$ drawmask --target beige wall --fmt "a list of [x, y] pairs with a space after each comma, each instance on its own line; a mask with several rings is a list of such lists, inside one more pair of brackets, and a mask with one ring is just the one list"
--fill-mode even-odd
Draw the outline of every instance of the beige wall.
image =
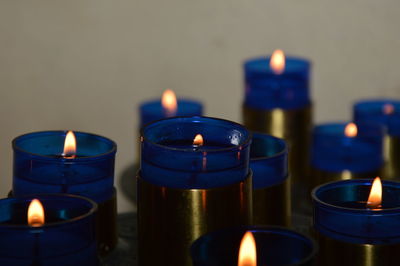
[[[10, 141], [16, 136], [25, 132], [50, 129], [72, 129], [98, 133], [114, 139], [119, 144], [116, 177], [135, 159], [134, 134], [136, 129], [138, 103], [151, 97], [158, 97], [164, 88], [173, 88], [180, 96], [192, 96], [205, 102], [208, 115], [240, 120], [240, 107], [242, 95], [241, 62], [248, 57], [269, 53], [276, 48], [281, 48], [290, 53], [311, 58], [314, 64], [313, 89], [318, 121], [350, 118], [350, 104], [359, 97], [386, 96], [400, 97], [400, 35], [399, 31], [400, 19], [400, 1], [380, 0], [327, 1], [323, 0], [283, 0], [279, 1], [259, 0], [158, 0], [0, 0], [0, 195], [5, 195], [11, 186], [12, 156]], [[133, 207], [120, 195], [119, 210], [126, 211]]]

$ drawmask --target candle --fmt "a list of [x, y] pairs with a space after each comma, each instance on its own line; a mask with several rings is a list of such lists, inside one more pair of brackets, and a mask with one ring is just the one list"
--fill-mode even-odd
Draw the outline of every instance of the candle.
[[251, 217], [251, 174], [249, 168], [249, 155], [251, 139], [251, 134], [241, 125], [225, 120], [203, 117], [180, 117], [155, 121], [142, 129], [142, 145], [141, 168], [138, 178], [138, 231], [139, 261], [140, 265], [190, 265], [189, 248], [192, 242], [203, 234], [213, 230], [231, 226], [249, 224]]
[[400, 159], [400, 100], [380, 99], [375, 100], [366, 100], [355, 103], [353, 110], [354, 120], [358, 122], [371, 122], [378, 123], [385, 126], [388, 130], [388, 134], [385, 139], [385, 157], [386, 162], [383, 177], [390, 179], [400, 178], [400, 165], [397, 163]]
[[371, 266], [386, 265], [390, 266], [398, 265], [398, 258], [397, 251], [400, 246], [399, 228], [400, 214], [400, 201], [398, 196], [400, 192], [400, 183], [391, 181], [381, 182], [378, 177], [372, 184], [372, 180], [360, 179], [338, 181], [322, 185], [314, 190], [312, 194], [314, 209], [314, 227], [321, 249], [319, 265], [336, 265], [351, 266], [356, 265]]
[[290, 226], [291, 214], [290, 183], [288, 174], [287, 161], [288, 152], [286, 144], [284, 140], [268, 135], [260, 133], [253, 133], [252, 143], [250, 150], [250, 167], [253, 172], [253, 220], [254, 224]]
[[315, 127], [313, 133], [313, 140], [311, 150], [311, 161], [312, 169], [311, 182], [314, 186], [335, 180], [357, 178], [366, 178], [372, 175], [378, 175], [383, 165], [383, 142], [384, 130], [381, 126], [373, 124], [337, 123], [326, 123]]
[[193, 116], [202, 115], [203, 111], [203, 107], [201, 103], [197, 101], [186, 99], [177, 99], [175, 93], [171, 90], [164, 90], [161, 100], [157, 99], [157, 100], [148, 101], [142, 104], [139, 109], [140, 113], [140, 127], [141, 127], [149, 123], [160, 119], [177, 116]]
[[13, 196], [48, 193], [68, 193], [87, 197], [99, 204], [99, 247], [103, 252], [111, 250], [116, 244], [117, 239], [116, 228], [116, 193], [113, 186], [114, 178], [114, 168], [116, 145], [112, 140], [93, 134], [78, 132], [52, 131], [44, 131], [22, 135], [13, 140], [14, 159], [13, 178]]
[[281, 227], [263, 226], [248, 226], [246, 227], [232, 228], [216, 231], [205, 235], [194, 242], [191, 248], [192, 261], [194, 266], [246, 266], [269, 265], [314, 265], [314, 258], [317, 252], [316, 244], [309, 238], [292, 230]]
[[98, 206], [92, 201], [82, 197], [69, 195], [54, 195], [40, 195], [36, 200], [31, 197], [10, 198], [0, 200], [0, 265], [15, 266], [52, 266], [57, 265], [61, 266], [80, 265], [94, 266], [99, 265], [96, 246], [94, 216]]
[[246, 61], [244, 65], [245, 93], [245, 97], [243, 107], [243, 113], [244, 125], [253, 131], [269, 134], [286, 140], [291, 151], [289, 154], [289, 171], [291, 174], [293, 182], [299, 186], [307, 186], [306, 181], [303, 177], [307, 175], [308, 155], [308, 150], [312, 120], [312, 106], [310, 97], [309, 78], [309, 74], [311, 65], [308, 60], [292, 57], [286, 57], [281, 50], [276, 50], [270, 58], [257, 58]]

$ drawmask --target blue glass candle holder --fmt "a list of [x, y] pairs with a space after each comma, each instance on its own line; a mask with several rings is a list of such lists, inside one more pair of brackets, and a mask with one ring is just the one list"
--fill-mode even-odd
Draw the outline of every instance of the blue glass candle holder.
[[41, 193], [66, 193], [79, 195], [87, 197], [99, 203], [103, 202], [111, 198], [114, 192], [113, 181], [114, 183], [114, 168], [116, 148], [116, 144], [107, 138], [92, 134], [80, 132], [74, 132], [76, 137], [77, 145], [77, 153], [75, 158], [66, 158], [61, 155], [63, 152], [66, 131], [45, 131], [26, 134], [15, 138], [12, 143], [14, 152], [13, 185], [13, 195], [18, 196]]
[[261, 58], [250, 59], [244, 63], [245, 87], [245, 99], [244, 104], [249, 107], [262, 110], [275, 108], [290, 109], [299, 109], [304, 107], [310, 105], [309, 84], [309, 74], [311, 65], [309, 61], [304, 59], [292, 57], [286, 57], [285, 71], [281, 74], [275, 74], [270, 67], [270, 58], [259, 57]]
[[[170, 117], [171, 115], [167, 113], [164, 109], [162, 105], [161, 100], [152, 100], [154, 101], [149, 101], [142, 104], [139, 109], [140, 113], [140, 123], [141, 127], [151, 122], [162, 119]], [[193, 100], [185, 99], [178, 99], [177, 102], [177, 109], [173, 116], [201, 116], [203, 113], [203, 107], [201, 103], [197, 101]]]
[[253, 133], [252, 142], [250, 150], [250, 167], [253, 173], [253, 222], [256, 224], [262, 224], [288, 226], [291, 220], [290, 209], [290, 185], [288, 173], [288, 153], [287, 146], [284, 140], [266, 134], [258, 133]]
[[95, 266], [99, 265], [97, 254], [95, 235], [95, 213], [97, 209], [97, 205], [92, 201], [82, 197], [69, 195], [60, 195], [51, 194], [36, 196], [35, 198], [39, 199], [44, 208], [45, 216], [45, 222], [44, 226], [34, 227], [29, 226], [27, 222], [27, 214], [28, 206], [34, 197], [24, 197], [4, 199], [0, 200], [0, 265], [15, 266], [69, 266], [73, 265], [80, 266]]
[[314, 171], [312, 177], [314, 186], [338, 179], [347, 179], [357, 177], [370, 177], [374, 175], [379, 175], [384, 163], [383, 150], [383, 142], [385, 131], [382, 126], [374, 124], [357, 124], [357, 136], [351, 137], [345, 135], [345, 129], [348, 123], [329, 123], [319, 125], [314, 128], [312, 145], [311, 150], [311, 164]]
[[[400, 230], [399, 226], [400, 218], [400, 183], [391, 181], [382, 181], [383, 188], [382, 203], [380, 207], [375, 209], [367, 208], [367, 202], [372, 184], [371, 180], [361, 179], [355, 179], [353, 180], [346, 180], [328, 183], [315, 188], [312, 193], [314, 212], [314, 226], [321, 249], [321, 258], [320, 265], [338, 265], [337, 262], [345, 262], [341, 265], [398, 265], [398, 256], [397, 252], [400, 246]], [[336, 255], [340, 254], [341, 259]]]
[[292, 230], [281, 227], [270, 227], [251, 226], [247, 227], [233, 228], [213, 232], [203, 236], [194, 242], [191, 248], [192, 261], [194, 266], [238, 266], [238, 257], [241, 240], [244, 234], [248, 231], [252, 232], [256, 242], [257, 260], [257, 265], [314, 265], [314, 258], [317, 252], [316, 244], [309, 238]]
[[[145, 127], [142, 131], [141, 177], [148, 182], [165, 187], [187, 189], [206, 189], [230, 185], [245, 180], [249, 173], [249, 162], [251, 135], [243, 126], [226, 120], [204, 117], [179, 117], [168, 119], [160, 120]], [[198, 146], [193, 144], [194, 139], [197, 134], [201, 134], [204, 140], [204, 145]]]

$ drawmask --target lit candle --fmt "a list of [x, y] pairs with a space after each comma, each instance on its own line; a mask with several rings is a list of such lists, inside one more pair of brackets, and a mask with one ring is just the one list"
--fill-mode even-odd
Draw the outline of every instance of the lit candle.
[[311, 183], [314, 186], [335, 180], [357, 178], [367, 178], [373, 175], [379, 175], [384, 163], [383, 156], [383, 142], [384, 130], [380, 125], [366, 124], [361, 123], [357, 124], [353, 123], [328, 123], [319, 125], [314, 128], [312, 145], [311, 150], [311, 167], [312, 165]]
[[189, 249], [192, 242], [203, 234], [221, 228], [249, 224], [251, 217], [251, 172], [249, 168], [249, 158], [251, 139], [251, 133], [243, 126], [233, 122], [220, 119], [204, 117], [175, 117], [154, 122], [142, 128], [141, 157], [141, 168], [138, 178], [138, 228], [139, 264], [143, 266], [164, 265], [190, 265]]
[[312, 105], [310, 97], [309, 76], [311, 65], [308, 60], [286, 56], [282, 50], [276, 50], [270, 58], [262, 57], [249, 60], [244, 63], [245, 94], [243, 106], [243, 117], [244, 125], [252, 131], [266, 133], [286, 140], [291, 151], [289, 154], [289, 172], [291, 173], [292, 181], [297, 185], [303, 186], [307, 185], [304, 176], [307, 176], [308, 152], [312, 122]]
[[41, 195], [36, 198], [27, 197], [11, 198], [0, 200], [0, 265], [15, 266], [27, 265], [32, 266], [51, 266], [58, 265], [62, 266], [79, 265], [97, 266], [99, 263], [97, 253], [95, 234], [95, 214], [97, 206], [94, 202], [82, 197], [67, 195]]
[[47, 193], [68, 193], [87, 197], [99, 204], [99, 247], [103, 250], [111, 250], [116, 244], [117, 239], [116, 226], [116, 192], [114, 186], [114, 169], [116, 149], [116, 144], [110, 139], [89, 133], [66, 131], [45, 131], [26, 134], [13, 139], [14, 160], [13, 177], [13, 196], [20, 196]]
[[367, 100], [356, 102], [353, 107], [353, 112], [354, 120], [358, 122], [367, 122], [380, 124], [386, 127], [388, 131], [385, 140], [385, 158], [386, 162], [383, 176], [388, 179], [400, 179], [400, 164], [398, 163], [400, 159], [400, 101], [391, 99], [370, 99], [372, 100]]
[[312, 194], [314, 205], [314, 227], [320, 247], [319, 265], [329, 266], [338, 265], [348, 266], [359, 265], [371, 266], [386, 265], [398, 265], [398, 258], [397, 251], [400, 246], [399, 228], [400, 214], [400, 201], [398, 196], [400, 192], [400, 182], [382, 181], [377, 177], [372, 183], [372, 180], [359, 179], [339, 181], [325, 184], [315, 189]]
[[245, 227], [224, 229], [204, 235], [195, 241], [191, 247], [192, 262], [194, 266], [225, 266], [229, 265], [246, 266], [269, 265], [285, 265], [289, 266], [294, 265], [310, 266], [314, 264], [317, 251], [317, 247], [313, 240], [292, 230], [281, 227], [247, 226]]

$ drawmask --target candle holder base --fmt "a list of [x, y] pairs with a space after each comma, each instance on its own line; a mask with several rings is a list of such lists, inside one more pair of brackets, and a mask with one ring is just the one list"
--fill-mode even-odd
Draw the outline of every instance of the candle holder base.
[[188, 266], [192, 265], [190, 254], [190, 247], [193, 241], [206, 233], [228, 227], [251, 224], [252, 212], [252, 183], [251, 174], [243, 181], [228, 186], [208, 189], [178, 189], [159, 186], [147, 182], [141, 178], [139, 173], [137, 178], [138, 186], [138, 257], [140, 266], [152, 266], [156, 265], [173, 266], [181, 265]]
[[98, 210], [96, 218], [96, 230], [98, 246], [98, 249], [100, 256], [105, 256], [115, 249], [118, 241], [117, 226], [117, 205], [116, 190], [114, 187], [114, 192], [112, 197], [108, 200], [104, 202], [98, 204]]
[[253, 189], [253, 223], [256, 225], [275, 225], [284, 226], [288, 227], [291, 226], [291, 204], [290, 181], [288, 177], [284, 182], [276, 185], [264, 188], [258, 189]]
[[344, 266], [395, 266], [399, 265], [398, 258], [398, 250], [400, 250], [400, 244], [375, 245], [350, 243], [329, 238], [317, 232], [313, 231], [319, 245], [319, 253], [317, 256], [317, 265], [331, 266], [335, 266], [339, 265]]
[[307, 186], [308, 182], [306, 179], [308, 175], [308, 164], [309, 145], [311, 136], [312, 120], [312, 106], [311, 104], [300, 109], [287, 109], [276, 108], [269, 110], [254, 109], [247, 106], [243, 105], [242, 109], [244, 125], [250, 130], [263, 133], [269, 134], [276, 137], [282, 138], [288, 143], [289, 151], [289, 171], [294, 185], [302, 184]]

